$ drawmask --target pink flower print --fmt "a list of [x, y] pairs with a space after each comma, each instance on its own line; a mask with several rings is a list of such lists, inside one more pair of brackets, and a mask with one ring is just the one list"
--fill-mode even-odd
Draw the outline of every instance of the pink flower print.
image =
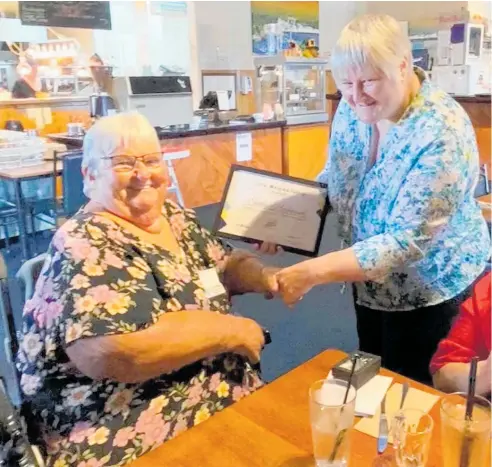
[[181, 238], [183, 232], [186, 226], [186, 224], [185, 217], [183, 213], [178, 213], [172, 216], [171, 215], [170, 222], [171, 228], [173, 232], [177, 238]]
[[48, 329], [52, 327], [53, 323], [57, 318], [61, 316], [63, 310], [63, 306], [61, 303], [53, 301], [48, 304], [44, 311], [44, 320], [45, 328]]
[[77, 262], [88, 259], [91, 253], [92, 248], [91, 244], [87, 239], [69, 238], [66, 243], [65, 247], [70, 250], [73, 259]]
[[77, 226], [77, 222], [71, 219], [70, 219], [64, 223], [61, 229], [65, 233], [69, 233], [73, 231], [76, 227]]
[[207, 246], [207, 253], [209, 257], [213, 262], [218, 263], [224, 258], [225, 253], [223, 249], [220, 245], [215, 242], [210, 242]]
[[115, 438], [113, 444], [116, 447], [125, 447], [136, 435], [135, 431], [133, 427], [126, 427], [121, 429], [116, 433]]
[[[54, 291], [53, 282], [51, 278], [44, 280], [41, 286], [40, 285], [41, 296], [46, 299], [48, 298], [52, 298], [54, 293]], [[39, 283], [39, 278], [38, 281]]]
[[188, 283], [192, 280], [191, 274], [189, 270], [184, 264], [179, 264], [175, 269], [175, 279], [179, 282], [184, 283]]
[[89, 251], [89, 253], [87, 257], [87, 261], [93, 263], [97, 262], [99, 258], [100, 254], [99, 249], [93, 246], [92, 246]]
[[55, 249], [62, 253], [65, 251], [65, 247], [68, 236], [68, 234], [61, 229], [59, 229], [56, 234], [55, 234], [52, 242]]
[[185, 402], [186, 407], [192, 407], [197, 404], [202, 400], [203, 396], [203, 388], [200, 382], [196, 381], [190, 388], [188, 393], [188, 397], [186, 401]]
[[116, 229], [108, 229], [107, 234], [108, 238], [117, 242], [124, 243], [128, 243], [127, 239], [121, 231], [122, 230]]
[[148, 425], [152, 425], [154, 418], [158, 416], [152, 409], [148, 409], [144, 411], [143, 411], [138, 418], [135, 427], [135, 431], [139, 433], [142, 433], [146, 431]]
[[122, 269], [124, 266], [124, 262], [117, 256], [112, 252], [110, 251], [106, 251], [105, 254], [104, 261], [107, 265], [118, 269]]
[[36, 295], [34, 297], [26, 301], [25, 306], [24, 304], [23, 315], [24, 317], [33, 313], [34, 310], [36, 310], [39, 299]]
[[183, 432], [187, 430], [188, 426], [188, 423], [185, 417], [181, 415], [179, 415], [177, 419], [177, 421], [174, 427], [173, 436], [176, 436]]
[[141, 439], [142, 443], [142, 447], [144, 451], [148, 449], [162, 444], [167, 437], [169, 433], [170, 429], [170, 424], [164, 422], [162, 416], [157, 416], [153, 419], [153, 423], [147, 426], [145, 431], [142, 435]]
[[98, 303], [106, 303], [115, 298], [119, 295], [115, 290], [110, 289], [108, 285], [100, 285], [95, 287], [88, 289], [87, 293]]
[[218, 373], [214, 373], [210, 379], [209, 387], [210, 391], [211, 391], [215, 392], [221, 382], [221, 375]]
[[91, 459], [87, 461], [83, 461], [78, 464], [77, 463], [77, 467], [101, 467], [105, 465], [107, 463], [101, 459], [91, 458], [93, 459]]
[[140, 415], [135, 426], [135, 431], [141, 434], [142, 447], [144, 451], [157, 444], [161, 444], [166, 438], [169, 432], [170, 428], [169, 424], [165, 423], [162, 414], [158, 413], [156, 414], [152, 409], [148, 409], [143, 412]]
[[189, 311], [198, 310], [201, 308], [197, 305], [193, 304], [188, 304], [184, 306], [184, 309]]
[[105, 411], [115, 415], [128, 412], [130, 404], [133, 398], [133, 390], [129, 389], [122, 389], [124, 390], [114, 392], [108, 399], [105, 405]]
[[234, 402], [238, 401], [244, 397], [245, 395], [243, 391], [243, 388], [239, 386], [235, 386], [232, 393], [232, 398]]
[[70, 433], [69, 437], [69, 441], [76, 444], [84, 442], [87, 438], [95, 433], [96, 429], [91, 426], [93, 425], [89, 422], [77, 422], [74, 426]]
[[33, 317], [36, 322], [36, 323], [40, 328], [44, 328], [46, 312], [49, 303], [44, 299], [36, 299], [36, 295], [32, 300], [36, 300], [36, 306], [33, 311]]

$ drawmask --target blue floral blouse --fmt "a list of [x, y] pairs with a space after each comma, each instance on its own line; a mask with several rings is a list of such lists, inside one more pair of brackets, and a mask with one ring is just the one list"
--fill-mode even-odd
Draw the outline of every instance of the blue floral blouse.
[[370, 280], [356, 285], [358, 305], [386, 311], [407, 310], [439, 304], [456, 296], [467, 288], [483, 271], [489, 253], [490, 239], [486, 223], [474, 198], [474, 191], [479, 175], [478, 152], [474, 129], [465, 111], [453, 98], [429, 81], [424, 72], [417, 67], [416, 71], [422, 83], [419, 91], [401, 118], [389, 131], [381, 143], [379, 157], [372, 167], [368, 167], [373, 127], [358, 120], [355, 113], [343, 99], [333, 121], [328, 163], [317, 179], [328, 184], [331, 203], [338, 217], [340, 234], [345, 245], [352, 245], [360, 265], [365, 271]]

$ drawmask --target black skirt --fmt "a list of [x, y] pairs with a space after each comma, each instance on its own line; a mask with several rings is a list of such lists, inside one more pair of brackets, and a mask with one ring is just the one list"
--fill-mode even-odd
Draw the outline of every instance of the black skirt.
[[357, 328], [360, 350], [382, 357], [382, 366], [388, 369], [425, 384], [432, 384], [432, 380], [429, 370], [430, 361], [437, 349], [439, 342], [447, 336], [454, 320], [458, 314], [461, 304], [469, 297], [472, 287], [450, 300], [434, 306], [423, 307], [408, 311], [388, 311], [376, 310], [357, 304], [355, 287], [353, 287], [354, 303], [357, 320]]

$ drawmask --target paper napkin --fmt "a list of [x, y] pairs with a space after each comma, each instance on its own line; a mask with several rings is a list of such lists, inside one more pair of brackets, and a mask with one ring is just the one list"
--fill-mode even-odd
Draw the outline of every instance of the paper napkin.
[[[434, 395], [414, 388], [410, 388], [407, 394], [403, 409], [418, 409], [428, 413], [439, 399], [439, 396]], [[399, 410], [403, 386], [396, 382], [389, 390], [386, 397], [386, 414], [388, 422], [388, 427], [391, 428], [392, 421], [394, 416]], [[377, 439], [379, 433], [380, 407], [379, 407], [375, 416], [368, 418], [361, 419], [354, 428]], [[390, 433], [388, 440], [392, 444], [392, 438]]]
[[[393, 377], [376, 375], [361, 387], [357, 392], [355, 410], [355, 415], [361, 417], [374, 416], [376, 413], [384, 396], [388, 390], [393, 380]], [[327, 379], [333, 379], [332, 373], [330, 372]]]

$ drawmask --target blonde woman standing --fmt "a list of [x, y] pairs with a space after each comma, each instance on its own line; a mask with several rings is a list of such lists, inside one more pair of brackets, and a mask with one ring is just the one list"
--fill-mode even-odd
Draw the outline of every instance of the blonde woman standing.
[[[430, 382], [429, 362], [440, 340], [446, 336], [468, 289], [484, 270], [490, 242], [487, 228], [473, 195], [478, 176], [478, 153], [474, 131], [468, 116], [459, 104], [430, 81], [423, 70], [412, 66], [411, 44], [395, 19], [385, 15], [366, 15], [352, 21], [343, 30], [332, 55], [332, 72], [343, 97], [333, 122], [327, 165], [318, 178], [328, 184], [330, 201], [338, 218], [344, 249], [300, 263], [279, 272], [278, 276], [284, 300], [292, 305], [314, 286], [334, 282], [353, 282], [358, 333], [361, 349], [381, 356], [386, 367], [418, 380]], [[265, 244], [261, 250], [270, 250]]]

